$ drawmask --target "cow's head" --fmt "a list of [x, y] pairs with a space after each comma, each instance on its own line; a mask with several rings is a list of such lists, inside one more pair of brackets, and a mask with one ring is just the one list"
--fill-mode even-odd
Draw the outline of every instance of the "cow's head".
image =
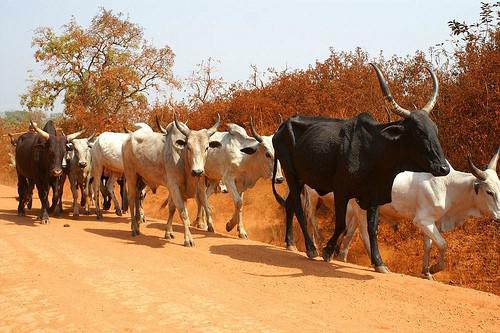
[[[84, 130], [68, 135], [59, 136], [55, 135], [55, 129], [49, 132], [41, 129], [35, 123], [30, 120], [31, 127], [34, 128], [38, 135], [42, 140], [39, 146], [44, 152], [44, 158], [48, 165], [48, 170], [51, 176], [58, 176], [62, 175], [63, 169], [63, 161], [66, 151], [66, 144], [72, 141], [84, 132], [82, 131]], [[49, 121], [44, 128], [45, 130], [50, 123], [49, 127], [53, 127], [51, 122]]]
[[209, 148], [219, 148], [222, 144], [217, 141], [211, 141], [210, 138], [217, 130], [220, 124], [220, 117], [218, 114], [218, 119], [212, 127], [208, 129], [192, 130], [185, 124], [179, 122], [174, 113], [174, 122], [177, 129], [183, 134], [184, 138], [175, 140], [175, 145], [185, 148], [186, 154], [186, 163], [190, 171], [192, 176], [197, 177], [203, 176], [205, 171], [205, 165]]
[[473, 185], [477, 200], [478, 206], [482, 214], [487, 216], [491, 214], [495, 220], [500, 220], [500, 181], [496, 169], [500, 151], [500, 146], [484, 171], [476, 167], [469, 156], [468, 161], [473, 174], [476, 178]]
[[73, 146], [74, 155], [76, 160], [79, 167], [83, 169], [90, 165], [91, 161], [91, 154], [90, 150], [92, 145], [91, 140], [94, 138], [95, 134], [93, 134], [88, 138], [78, 139], [74, 139], [71, 143], [67, 144]]
[[[240, 150], [242, 152], [249, 155], [253, 155], [259, 162], [258, 164], [262, 167], [264, 178], [271, 179], [273, 174], [274, 158], [274, 147], [272, 143], [273, 134], [269, 136], [259, 135], [256, 131], [252, 117], [250, 117], [251, 132], [253, 137], [257, 142], [257, 143], [251, 146], [245, 147]], [[283, 182], [284, 178], [281, 171], [281, 168], [278, 160], [278, 164], [276, 178], [275, 180], [278, 184]]]
[[403, 151], [401, 156], [405, 159], [404, 166], [406, 171], [423, 172], [428, 172], [435, 176], [446, 176], [450, 171], [449, 166], [445, 159], [438, 137], [437, 125], [430, 119], [429, 114], [433, 108], [437, 100], [439, 87], [436, 75], [428, 68], [426, 69], [430, 72], [433, 82], [433, 92], [431, 98], [423, 108], [412, 112], [399, 106], [394, 99], [392, 95], [385, 79], [381, 71], [375, 64], [371, 64], [375, 70], [384, 96], [391, 105], [395, 113], [404, 119], [399, 122], [386, 125], [381, 131], [381, 135], [386, 139], [392, 141], [399, 141]]

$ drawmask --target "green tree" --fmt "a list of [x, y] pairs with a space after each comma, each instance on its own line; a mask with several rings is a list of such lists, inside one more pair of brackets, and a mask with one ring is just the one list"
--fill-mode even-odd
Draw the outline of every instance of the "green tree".
[[100, 129], [121, 129], [123, 125], [137, 120], [143, 117], [148, 105], [147, 94], [154, 91], [159, 92], [169, 87], [178, 87], [178, 83], [172, 72], [175, 56], [170, 47], [156, 48], [144, 38], [143, 30], [120, 13], [116, 15], [111, 10], [101, 9], [98, 15], [93, 18], [88, 28], [81, 27], [73, 17], [69, 23], [63, 26], [59, 35], [52, 28], [42, 27], [37, 29], [33, 38], [33, 45], [36, 49], [35, 59], [42, 64], [43, 78], [34, 78], [28, 90], [21, 98], [22, 104], [30, 110], [45, 110], [52, 109], [57, 98], [62, 96], [66, 126], [74, 127], [79, 124]]

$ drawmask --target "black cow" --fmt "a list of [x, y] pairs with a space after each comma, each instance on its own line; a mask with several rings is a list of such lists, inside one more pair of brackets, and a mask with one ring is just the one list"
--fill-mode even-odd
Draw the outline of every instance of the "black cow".
[[[60, 202], [60, 189], [63, 172], [63, 160], [66, 148], [66, 143], [71, 141], [80, 135], [83, 131], [64, 136], [56, 136], [56, 131], [53, 122], [49, 120], [45, 125], [43, 130], [39, 128], [36, 123], [30, 122], [35, 131], [26, 133], [20, 136], [16, 145], [16, 168], [18, 179], [18, 191], [19, 195], [18, 216], [25, 216], [25, 205], [29, 199], [33, 186], [36, 185], [41, 203], [42, 207], [40, 217], [43, 223], [48, 223], [48, 211], [54, 210]], [[50, 185], [53, 190], [53, 203], [49, 210], [48, 197], [48, 190]]]
[[276, 160], [280, 160], [290, 191], [286, 201], [276, 192], [273, 179], [273, 191], [278, 202], [286, 207], [286, 243], [288, 248], [293, 247], [292, 221], [295, 213], [300, 224], [304, 237], [308, 257], [312, 258], [317, 256], [317, 251], [308, 233], [300, 198], [300, 194], [305, 183], [322, 195], [334, 191], [336, 220], [334, 233], [323, 250], [323, 257], [328, 263], [338, 250], [340, 237], [345, 231], [345, 216], [348, 199], [356, 198], [360, 206], [367, 211], [371, 251], [371, 260], [377, 272], [388, 272], [380, 256], [377, 243], [378, 206], [391, 201], [391, 189], [395, 176], [402, 171], [428, 172], [436, 176], [443, 176], [448, 174], [450, 170], [445, 160], [437, 135], [437, 128], [428, 115], [435, 104], [438, 94], [438, 83], [434, 73], [429, 69], [433, 82], [433, 94], [428, 103], [420, 110], [411, 112], [399, 106], [393, 98], [382, 73], [376, 65], [372, 64], [376, 72], [385, 97], [391, 104], [395, 113], [403, 117], [403, 120], [382, 124], [377, 123], [369, 114], [363, 113], [353, 118], [344, 120], [316, 117], [294, 116], [281, 125], [274, 136], [275, 160], [274, 170], [276, 173]]

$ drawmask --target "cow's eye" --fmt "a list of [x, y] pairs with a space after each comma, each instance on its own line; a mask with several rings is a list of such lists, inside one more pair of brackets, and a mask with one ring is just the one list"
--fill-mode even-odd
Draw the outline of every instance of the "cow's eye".
[[268, 152], [266, 152], [265, 156], [268, 158], [272, 158], [272, 155]]
[[494, 193], [491, 191], [486, 191], [487, 194], [493, 197], [494, 197]]

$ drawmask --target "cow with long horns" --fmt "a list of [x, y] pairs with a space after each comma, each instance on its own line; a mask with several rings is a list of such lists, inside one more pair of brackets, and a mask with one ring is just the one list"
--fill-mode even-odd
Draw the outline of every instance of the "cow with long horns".
[[[230, 231], [237, 225], [239, 238], [248, 238], [243, 222], [242, 213], [244, 192], [248, 189], [253, 187], [259, 179], [271, 179], [273, 172], [274, 150], [272, 143], [272, 135], [259, 135], [255, 128], [252, 117], [250, 117], [251, 132], [252, 136], [248, 135], [245, 129], [235, 124], [227, 124], [228, 132], [217, 132], [213, 135], [212, 139], [221, 143], [220, 149], [209, 149], [205, 170], [208, 186], [206, 194], [207, 198], [216, 191], [217, 186], [221, 183], [225, 184], [233, 200], [235, 208], [233, 215], [226, 225], [226, 231]], [[198, 209], [196, 224], [203, 229], [213, 230], [214, 228], [210, 212], [205, 211], [202, 202], [207, 199], [197, 197]], [[280, 184], [283, 180], [279, 166], [275, 181]], [[170, 200], [169, 211], [169, 221], [172, 217], [175, 207]]]
[[[189, 228], [190, 223], [185, 204], [186, 199], [206, 191], [205, 178], [205, 165], [209, 149], [220, 147], [220, 142], [211, 139], [219, 126], [220, 116], [211, 128], [198, 130], [192, 130], [183, 123], [178, 121], [174, 114], [174, 121], [165, 128], [157, 121], [162, 133], [156, 133], [149, 129], [141, 129], [131, 134], [122, 147], [124, 163], [124, 172], [127, 183], [129, 206], [131, 218], [132, 236], [140, 235], [139, 222], [142, 218], [137, 208], [139, 204], [139, 193], [147, 184], [154, 192], [159, 185], [167, 187], [184, 225], [184, 245], [190, 247], [194, 245]], [[168, 220], [166, 229], [165, 238], [173, 238], [172, 221]], [[202, 203], [208, 207], [208, 201]]]
[[315, 117], [295, 116], [290, 118], [282, 124], [274, 136], [273, 143], [275, 150], [275, 170], [280, 161], [290, 192], [286, 201], [273, 189], [277, 201], [286, 207], [286, 247], [293, 247], [292, 218], [296, 215], [304, 235], [307, 254], [310, 258], [317, 256], [317, 251], [309, 235], [301, 204], [300, 195], [305, 184], [316, 190], [321, 195], [334, 191], [335, 198], [335, 231], [323, 250], [323, 259], [329, 263], [338, 250], [341, 237], [345, 231], [345, 219], [347, 204], [350, 198], [356, 198], [361, 208], [367, 210], [372, 262], [378, 272], [388, 271], [380, 255], [377, 242], [378, 206], [390, 202], [392, 183], [397, 174], [403, 171], [428, 172], [435, 176], [443, 176], [448, 174], [450, 169], [444, 157], [437, 135], [437, 128], [429, 115], [437, 100], [438, 94], [438, 83], [435, 74], [429, 69], [433, 83], [433, 92], [429, 101], [422, 109], [411, 112], [398, 105], [392, 96], [383, 74], [375, 64], [371, 64], [376, 72], [383, 94], [401, 120], [384, 124], [377, 123], [369, 114], [363, 113], [353, 118], [344, 120]]
[[35, 131], [26, 133], [20, 136], [16, 145], [16, 168], [18, 179], [18, 189], [19, 197], [18, 216], [25, 216], [25, 205], [30, 196], [31, 189], [31, 184], [36, 185], [41, 203], [42, 208], [40, 218], [44, 224], [49, 222], [49, 214], [48, 191], [50, 185], [53, 189], [53, 210], [59, 201], [60, 193], [60, 178], [63, 174], [63, 161], [66, 149], [66, 144], [76, 138], [83, 133], [83, 130], [66, 136], [56, 136], [56, 130], [51, 119], [46, 124], [43, 129], [39, 128], [36, 123], [30, 122]]

